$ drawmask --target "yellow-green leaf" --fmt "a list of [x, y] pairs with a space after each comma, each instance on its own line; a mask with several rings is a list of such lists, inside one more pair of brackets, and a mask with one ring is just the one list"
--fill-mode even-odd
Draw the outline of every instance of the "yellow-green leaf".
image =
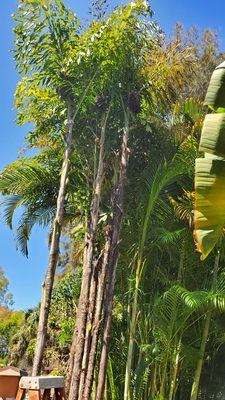
[[212, 75], [210, 82], [205, 100], [204, 105], [210, 106], [216, 109], [219, 107], [225, 107], [225, 62], [223, 62], [215, 69]]
[[200, 144], [199, 149], [204, 152], [214, 154], [225, 158], [225, 113], [214, 113], [212, 114], [208, 114], [205, 118], [202, 131]]
[[194, 233], [198, 249], [202, 254], [202, 259], [205, 259], [212, 250], [221, 236], [222, 234], [225, 223], [225, 160], [219, 158], [215, 156], [203, 158], [196, 159], [195, 186], [196, 191], [195, 208], [195, 233]]

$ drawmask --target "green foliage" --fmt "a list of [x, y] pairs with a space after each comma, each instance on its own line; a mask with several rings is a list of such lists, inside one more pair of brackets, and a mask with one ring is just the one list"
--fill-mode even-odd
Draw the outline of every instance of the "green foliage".
[[[224, 62], [214, 72], [212, 76], [206, 96], [205, 103], [213, 113], [206, 115], [203, 127], [200, 144], [200, 150], [206, 154], [204, 159], [197, 158], [196, 163], [195, 181], [196, 191], [195, 214], [195, 236], [198, 249], [202, 254], [202, 259], [205, 259], [215, 246], [222, 235], [225, 219], [223, 198], [223, 194], [225, 185], [224, 160], [224, 113], [220, 111], [224, 106]], [[219, 113], [215, 112], [219, 109]]]
[[50, 375], [53, 376], [62, 376], [62, 373], [61, 372], [57, 370], [52, 370], [54, 371], [51, 371]]
[[[3, 218], [10, 228], [13, 229], [13, 218], [14, 214], [17, 209], [21, 210], [21, 214], [15, 236], [17, 244], [22, 253], [28, 256], [28, 242], [34, 225], [38, 225], [44, 227], [51, 225], [55, 214], [57, 194], [60, 179], [61, 151], [57, 152], [57, 147], [42, 152], [41, 154], [32, 158], [22, 158], [6, 167], [0, 174], [0, 190], [5, 197], [2, 202], [3, 212]], [[88, 192], [84, 185], [86, 179], [82, 171], [73, 175], [73, 170], [78, 168], [80, 162], [78, 157], [74, 154], [71, 163], [71, 177], [66, 198], [65, 221], [73, 219], [76, 214], [83, 216], [88, 204]], [[77, 204], [81, 208], [78, 210]]]
[[72, 49], [76, 46], [77, 40], [77, 31], [79, 26], [79, 22], [74, 13], [65, 7], [61, 0], [45, 2], [41, 0], [35, 2], [26, 0], [21, 2], [18, 7], [18, 12], [13, 16], [16, 23], [14, 31], [16, 37], [15, 46], [16, 44], [15, 59], [18, 70], [22, 73], [26, 74], [30, 71], [33, 75], [38, 74], [40, 79], [42, 79], [43, 84], [55, 82], [59, 79], [60, 73], [65, 72], [68, 64], [68, 55]]
[[66, 275], [56, 284], [53, 293], [50, 314], [49, 322], [49, 326], [51, 330], [50, 336], [53, 344], [60, 347], [69, 347], [71, 340], [74, 325], [75, 313], [76, 309], [80, 291], [80, 276], [71, 272]]
[[11, 305], [13, 304], [12, 296], [13, 295], [8, 292], [8, 280], [5, 275], [3, 270], [0, 266], [0, 307]]
[[15, 311], [8, 310], [8, 309], [4, 307], [0, 307], [0, 365], [4, 366], [7, 365], [10, 359], [10, 351], [11, 341], [13, 336], [21, 326], [23, 322], [24, 318], [23, 312]]
[[[73, 329], [80, 289], [80, 276], [73, 273], [69, 273], [56, 283], [53, 292], [49, 321], [48, 323], [49, 327], [48, 332], [47, 349], [44, 361], [44, 366], [49, 366], [60, 371], [59, 376], [64, 372], [71, 342]], [[1, 341], [7, 337], [8, 342], [7, 353], [7, 361], [16, 366], [30, 370], [33, 360], [36, 342], [36, 333], [39, 315], [39, 309], [31, 309], [24, 313], [12, 312], [8, 313], [5, 319], [1, 322], [0, 329]], [[6, 331], [6, 325], [8, 330]]]

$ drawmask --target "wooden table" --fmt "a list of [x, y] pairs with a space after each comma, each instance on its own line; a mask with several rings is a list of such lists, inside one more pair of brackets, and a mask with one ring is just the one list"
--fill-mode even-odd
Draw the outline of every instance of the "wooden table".
[[51, 389], [54, 391], [54, 400], [66, 400], [65, 396], [64, 381], [64, 377], [44, 376], [31, 377], [27, 376], [20, 379], [18, 392], [17, 393], [16, 400], [23, 400], [26, 390], [28, 391], [28, 400], [50, 400]]

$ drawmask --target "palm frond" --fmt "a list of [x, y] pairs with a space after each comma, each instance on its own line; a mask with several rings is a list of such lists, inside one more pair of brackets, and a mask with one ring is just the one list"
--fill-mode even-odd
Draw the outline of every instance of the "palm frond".
[[167, 229], [162, 226], [163, 227], [157, 227], [155, 230], [155, 239], [156, 243], [160, 246], [161, 245], [176, 244], [180, 238], [183, 234], [185, 230], [185, 228], [178, 229], [173, 231], [171, 231]]
[[194, 226], [193, 225], [194, 211], [193, 213], [194, 207], [194, 192], [191, 192], [184, 190], [183, 195], [178, 197], [177, 199], [172, 198], [174, 197], [169, 196], [170, 201], [174, 208], [180, 220], [184, 221], [188, 221], [190, 227]]
[[11, 194], [13, 195], [6, 196], [2, 202], [1, 204], [3, 207], [3, 211], [2, 213], [3, 219], [12, 230], [12, 226], [13, 216], [14, 214], [16, 209], [20, 207], [23, 203], [23, 197], [20, 195], [15, 195]]
[[205, 310], [211, 308], [218, 311], [225, 311], [225, 281], [224, 277], [222, 277], [218, 286], [215, 291], [209, 290], [189, 291], [183, 287], [176, 285], [171, 288], [171, 291], [177, 292], [184, 303], [189, 307], [194, 310]]
[[34, 225], [38, 225], [44, 227], [48, 226], [53, 220], [55, 211], [55, 207], [46, 208], [40, 208], [33, 211], [29, 206], [23, 213], [19, 222], [18, 228], [16, 230], [15, 237], [17, 246], [26, 257], [28, 257], [28, 242]]
[[28, 257], [28, 243], [31, 233], [31, 229], [29, 229], [29, 226], [24, 224], [24, 225], [19, 226], [16, 230], [15, 236], [16, 244], [16, 248], [19, 249], [20, 249], [21, 253], [27, 257]]
[[43, 182], [46, 182], [46, 177], [53, 179], [53, 177], [50, 171], [45, 167], [37, 163], [36, 159], [28, 158], [24, 158], [11, 164], [2, 171], [0, 175], [0, 191], [4, 194], [9, 194], [13, 193], [18, 195], [25, 191], [33, 188], [38, 185], [43, 185]]

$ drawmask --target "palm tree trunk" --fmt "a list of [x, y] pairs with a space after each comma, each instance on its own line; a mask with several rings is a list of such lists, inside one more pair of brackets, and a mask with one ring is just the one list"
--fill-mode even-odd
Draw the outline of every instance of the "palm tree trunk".
[[124, 207], [124, 196], [125, 186], [129, 156], [128, 144], [129, 124], [129, 110], [125, 111], [125, 123], [123, 137], [121, 158], [120, 167], [120, 173], [118, 185], [114, 191], [112, 199], [113, 218], [112, 223], [112, 240], [109, 258], [108, 273], [108, 285], [105, 298], [105, 307], [104, 322], [102, 344], [100, 358], [98, 378], [96, 396], [96, 400], [103, 400], [105, 383], [107, 370], [107, 358], [110, 334], [111, 322], [112, 318], [113, 300], [117, 267], [119, 255], [119, 240]]
[[80, 380], [85, 341], [86, 324], [89, 306], [89, 302], [90, 288], [93, 271], [93, 261], [95, 238], [99, 212], [99, 208], [104, 169], [104, 148], [106, 128], [110, 107], [104, 115], [102, 123], [98, 169], [94, 185], [93, 195], [89, 222], [85, 242], [85, 248], [83, 266], [83, 272], [81, 290], [77, 314], [77, 318], [74, 330], [73, 341], [70, 356], [70, 364], [67, 379], [67, 388], [69, 388], [69, 400], [78, 400]]
[[[206, 346], [208, 338], [212, 314], [212, 309], [210, 309], [207, 314], [206, 317], [203, 328], [202, 337], [201, 343], [199, 351], [199, 358], [197, 362], [195, 373], [193, 381], [191, 393], [190, 400], [197, 400], [198, 393], [199, 391], [199, 387], [202, 370], [204, 359]], [[218, 269], [219, 265], [220, 255], [219, 249], [217, 249], [217, 253], [215, 257], [213, 276], [212, 289], [215, 289], [215, 287], [217, 279]]]
[[73, 112], [71, 102], [68, 102], [68, 118], [65, 142], [64, 155], [59, 190], [57, 200], [57, 205], [55, 218], [53, 226], [53, 232], [51, 241], [49, 258], [47, 271], [45, 279], [39, 321], [37, 337], [37, 344], [36, 346], [32, 373], [34, 377], [40, 373], [46, 339], [48, 318], [50, 307], [52, 291], [54, 282], [55, 272], [58, 260], [60, 239], [63, 218], [67, 179], [69, 168], [69, 161], [72, 143], [72, 132], [74, 123]]

